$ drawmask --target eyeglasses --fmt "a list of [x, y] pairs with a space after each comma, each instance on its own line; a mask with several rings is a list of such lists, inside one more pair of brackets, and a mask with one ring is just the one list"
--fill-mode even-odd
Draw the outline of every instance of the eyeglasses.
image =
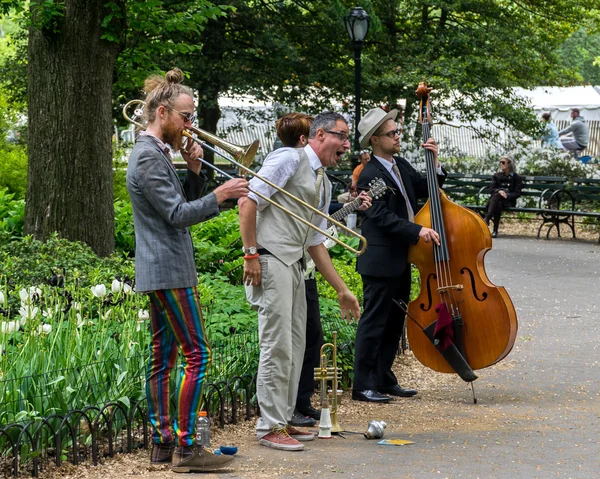
[[179, 114], [184, 118], [186, 122], [194, 123], [195, 122], [197, 117], [196, 114], [191, 113], [187, 113], [181, 112], [169, 106], [165, 105], [164, 104], [165, 108], [166, 108]]
[[382, 134], [377, 136], [386, 136], [391, 139], [394, 139], [396, 135], [400, 136], [402, 131], [401, 129], [396, 129], [398, 130], [392, 130], [388, 132]]
[[333, 134], [334, 135], [338, 137], [343, 142], [349, 141], [349, 135], [343, 132], [339, 132], [330, 130], [323, 130], [327, 133]]

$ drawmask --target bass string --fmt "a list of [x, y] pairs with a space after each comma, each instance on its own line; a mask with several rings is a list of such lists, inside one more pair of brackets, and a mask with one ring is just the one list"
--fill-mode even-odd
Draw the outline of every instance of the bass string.
[[[448, 287], [452, 286], [453, 282], [450, 264], [449, 252], [443, 218], [443, 214], [433, 153], [426, 149], [425, 151], [426, 163], [427, 181], [430, 198], [432, 228], [439, 234], [440, 240], [440, 246], [433, 244], [436, 273], [438, 280], [438, 287], [444, 288], [440, 296], [443, 302], [454, 318], [458, 313], [458, 306], [451, 291]], [[424, 120], [422, 124], [424, 144], [431, 136], [431, 125], [428, 120]], [[424, 110], [423, 115], [424, 119], [430, 118]]]

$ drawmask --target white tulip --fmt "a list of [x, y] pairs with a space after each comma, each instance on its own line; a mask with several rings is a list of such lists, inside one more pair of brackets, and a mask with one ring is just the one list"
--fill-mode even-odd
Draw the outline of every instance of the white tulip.
[[123, 290], [125, 294], [129, 294], [133, 292], [133, 291], [130, 285], [126, 283], [124, 283], [123, 286]]
[[27, 320], [33, 319], [37, 316], [39, 309], [36, 307], [32, 307], [26, 304], [24, 306], [23, 303], [20, 309], [19, 308], [19, 313], [21, 317], [20, 321], [23, 326], [26, 324]]
[[42, 292], [40, 288], [33, 286], [29, 288], [29, 296], [32, 297], [37, 294], [39, 296], [41, 296]]
[[115, 294], [116, 294], [122, 291], [123, 287], [123, 283], [116, 279], [115, 278], [112, 282], [111, 287], [111, 291]]
[[84, 325], [85, 321], [82, 318], [80, 313], [76, 313], [77, 323], [77, 328], [79, 328]]
[[29, 294], [26, 289], [21, 289], [19, 292], [19, 297], [20, 295], [21, 302], [29, 302], [30, 296], [29, 298]]
[[3, 291], [0, 291], [0, 305], [3, 305], [5, 300], [5, 297]]
[[52, 325], [44, 323], [38, 327], [38, 333], [42, 334], [49, 334], [52, 330]]
[[81, 303], [77, 302], [73, 302], [72, 305], [72, 307], [73, 309], [78, 311], [81, 310]]
[[140, 309], [138, 312], [138, 316], [139, 320], [143, 320], [142, 321], [150, 319], [149, 318], [149, 312], [146, 310]]
[[104, 320], [108, 320], [108, 319], [110, 315], [112, 310], [110, 309], [106, 311], [107, 312], [103, 314], [102, 317]]
[[102, 298], [107, 295], [105, 294], [107, 293], [106, 286], [103, 284], [98, 284], [95, 286], [91, 287], [92, 294], [96, 297], [98, 298]]
[[5, 334], [9, 334], [18, 330], [19, 330], [20, 326], [19, 322], [17, 321], [9, 321], [7, 322], [1, 322], [0, 325], [0, 333]]

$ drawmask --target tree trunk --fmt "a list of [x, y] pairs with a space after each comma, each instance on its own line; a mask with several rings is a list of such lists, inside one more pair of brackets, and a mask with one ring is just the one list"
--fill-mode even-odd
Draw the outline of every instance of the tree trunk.
[[[25, 220], [25, 232], [42, 241], [54, 232], [66, 239], [86, 242], [101, 257], [110, 254], [114, 248], [114, 221], [111, 137], [112, 133], [112, 114], [111, 105], [114, 62], [119, 51], [118, 43], [102, 40], [103, 29], [101, 25], [106, 13], [104, 6], [105, 0], [65, 0], [63, 14], [54, 25], [45, 25], [39, 29], [31, 26], [29, 33], [28, 58], [28, 84], [29, 160]], [[42, 0], [35, 0], [32, 7], [44, 9]], [[117, 0], [116, 4], [123, 6], [124, 0]]]

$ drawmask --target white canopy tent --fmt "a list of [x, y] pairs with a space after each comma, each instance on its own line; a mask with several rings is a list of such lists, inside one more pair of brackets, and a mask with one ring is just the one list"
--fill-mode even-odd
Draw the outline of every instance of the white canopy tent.
[[521, 96], [529, 99], [533, 108], [537, 112], [549, 112], [556, 121], [570, 121], [570, 112], [571, 108], [578, 108], [580, 111], [580, 115], [589, 121], [600, 121], [600, 86], [576, 86], [572, 87], [539, 87], [529, 90], [519, 88], [515, 90]]

